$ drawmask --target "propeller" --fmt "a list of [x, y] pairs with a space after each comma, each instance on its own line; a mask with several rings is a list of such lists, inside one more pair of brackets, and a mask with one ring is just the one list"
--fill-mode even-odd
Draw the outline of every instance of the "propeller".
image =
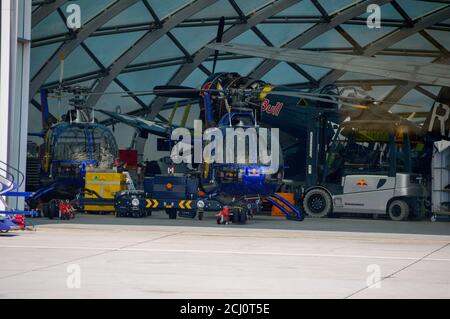
[[[225, 23], [225, 17], [222, 16], [220, 19], [218, 27], [218, 30], [216, 38], [216, 43], [221, 43], [223, 38]], [[220, 50], [215, 50], [213, 62], [212, 74], [216, 74], [215, 73], [217, 62], [219, 51]]]
[[[148, 95], [154, 95], [163, 97], [176, 98], [181, 98], [192, 99], [199, 98], [199, 97], [201, 90], [189, 87], [181, 86], [176, 86], [168, 85], [164, 86], [155, 86], [153, 92], [148, 93]], [[136, 94], [136, 96], [145, 95], [147, 95], [145, 93], [143, 94]]]

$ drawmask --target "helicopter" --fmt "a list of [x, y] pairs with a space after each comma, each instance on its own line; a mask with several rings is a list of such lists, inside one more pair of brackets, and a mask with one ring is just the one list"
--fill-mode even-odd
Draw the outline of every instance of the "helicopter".
[[[56, 91], [41, 90], [41, 97], [43, 108], [43, 132], [38, 134], [29, 134], [45, 139], [40, 148], [41, 168], [40, 176], [41, 186], [27, 201], [30, 208], [35, 209], [39, 204], [46, 203], [56, 198], [61, 199], [73, 199], [76, 193], [84, 187], [84, 176], [88, 167], [94, 167], [106, 169], [111, 169], [118, 156], [118, 148], [116, 140], [109, 128], [96, 122], [92, 110], [85, 108], [85, 98], [88, 88], [75, 86], [71, 87], [59, 87]], [[48, 94], [54, 94], [59, 100], [63, 94], [72, 96], [69, 102], [70, 108], [60, 121], [52, 122], [48, 116]]]

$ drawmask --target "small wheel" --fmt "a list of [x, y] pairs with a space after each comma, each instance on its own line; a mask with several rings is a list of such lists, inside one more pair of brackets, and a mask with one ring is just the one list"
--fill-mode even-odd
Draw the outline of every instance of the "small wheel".
[[49, 219], [59, 218], [59, 210], [58, 205], [56, 200], [51, 200], [49, 204], [49, 208], [48, 215]]
[[403, 221], [407, 219], [409, 215], [410, 211], [410, 210], [409, 206], [407, 202], [403, 200], [395, 200], [390, 203], [390, 204], [388, 208], [388, 213], [391, 220], [396, 221]]
[[331, 214], [332, 210], [332, 200], [330, 195], [325, 190], [321, 189], [313, 189], [307, 193], [304, 199], [304, 209], [307, 215], [314, 218], [322, 218], [327, 216]]
[[234, 209], [233, 212], [233, 217], [232, 222], [236, 224], [240, 222], [240, 218], [239, 211], [238, 209]]
[[245, 210], [241, 210], [240, 209], [239, 214], [240, 223], [245, 224], [247, 221], [247, 212]]
[[172, 208], [173, 209], [166, 209], [166, 213], [169, 215], [169, 219], [176, 219], [177, 217], [177, 210]]
[[49, 205], [50, 204], [46, 203], [42, 205], [42, 213], [43, 217], [49, 218]]
[[134, 218], [140, 218], [140, 212], [136, 211], [133, 211], [132, 216]]

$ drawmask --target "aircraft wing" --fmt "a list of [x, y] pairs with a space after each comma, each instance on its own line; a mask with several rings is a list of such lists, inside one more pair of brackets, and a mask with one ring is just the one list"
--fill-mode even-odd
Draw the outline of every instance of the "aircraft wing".
[[403, 62], [397, 62], [387, 61], [377, 57], [368, 57], [311, 51], [247, 45], [241, 45], [225, 43], [209, 44], [209, 48], [226, 52], [275, 60], [299, 64], [303, 64], [346, 71], [374, 75], [389, 78], [408, 81], [412, 81], [425, 84], [444, 86], [450, 87], [450, 66], [445, 64], [431, 63]]
[[128, 125], [137, 129], [143, 132], [146, 132], [157, 136], [166, 138], [170, 138], [171, 133], [169, 128], [151, 121], [143, 119], [141, 118], [122, 114], [103, 110], [98, 110], [96, 111], [104, 114], [121, 123]]

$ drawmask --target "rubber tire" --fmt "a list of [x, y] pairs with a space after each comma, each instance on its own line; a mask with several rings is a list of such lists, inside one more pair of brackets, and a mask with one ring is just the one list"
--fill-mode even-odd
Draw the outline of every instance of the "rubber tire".
[[236, 224], [238, 224], [240, 221], [240, 214], [238, 209], [234, 209], [233, 212], [232, 222]]
[[[389, 205], [388, 210], [388, 214], [392, 221], [402, 221], [406, 220], [409, 216], [410, 212], [410, 210], [409, 206], [407, 202], [403, 200], [393, 200]], [[399, 216], [395, 216], [392, 210], [396, 207], [400, 208], [400, 214]]]
[[247, 212], [245, 210], [241, 210], [240, 212], [239, 210], [239, 219], [241, 224], [246, 224], [247, 222]]
[[177, 220], [177, 210], [175, 209], [166, 209], [167, 214], [169, 215], [169, 219], [175, 220], [176, 218]]
[[[332, 199], [330, 195], [325, 190], [318, 188], [310, 191], [306, 194], [303, 203], [304, 210], [306, 214], [310, 217], [315, 218], [323, 218], [329, 216], [332, 212]], [[308, 203], [313, 197], [317, 197], [319, 198], [323, 201], [324, 205], [323, 209], [321, 211], [317, 212], [313, 211]]]
[[42, 217], [47, 218], [49, 218], [49, 205], [48, 203], [44, 203], [43, 205], [42, 203]]
[[58, 206], [56, 200], [51, 200], [49, 203], [49, 209], [48, 213], [49, 215], [49, 219], [59, 218], [59, 211]]

